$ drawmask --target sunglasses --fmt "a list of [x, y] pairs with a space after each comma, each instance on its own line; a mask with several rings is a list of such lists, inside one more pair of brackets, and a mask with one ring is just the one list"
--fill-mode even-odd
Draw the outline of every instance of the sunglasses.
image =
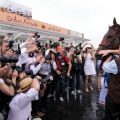
[[86, 48], [89, 49], [93, 49], [90, 47]]

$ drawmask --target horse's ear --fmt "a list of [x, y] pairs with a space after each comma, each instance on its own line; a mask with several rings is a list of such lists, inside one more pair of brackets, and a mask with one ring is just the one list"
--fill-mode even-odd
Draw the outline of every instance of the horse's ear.
[[116, 27], [117, 23], [115, 16], [113, 20], [113, 25], [115, 25]]

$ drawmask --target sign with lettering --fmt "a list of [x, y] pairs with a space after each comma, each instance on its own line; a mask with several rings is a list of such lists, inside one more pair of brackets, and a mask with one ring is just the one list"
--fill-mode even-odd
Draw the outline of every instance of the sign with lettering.
[[29, 19], [25, 17], [17, 15], [18, 14], [9, 13], [1, 11], [0, 12], [0, 21], [9, 22], [10, 23], [22, 25], [27, 27], [31, 27], [40, 29], [54, 32], [57, 32], [62, 34], [66, 34], [67, 35], [68, 34], [68, 30], [60, 27], [54, 26], [56, 25], [51, 25], [46, 23], [31, 19]]
[[82, 33], [73, 31], [68, 29], [63, 28], [53, 25], [42, 22], [36, 20], [30, 19], [27, 18], [16, 14], [0, 11], [0, 21], [7, 22], [14, 24], [18, 25], [17, 24], [28, 27], [35, 28], [48, 31], [59, 33], [66, 35], [80, 37], [82, 36]]

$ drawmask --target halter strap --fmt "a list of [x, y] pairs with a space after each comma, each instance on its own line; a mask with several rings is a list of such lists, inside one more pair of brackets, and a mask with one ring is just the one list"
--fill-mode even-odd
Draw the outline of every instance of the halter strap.
[[98, 45], [107, 49], [109, 49], [109, 47], [101, 44]]

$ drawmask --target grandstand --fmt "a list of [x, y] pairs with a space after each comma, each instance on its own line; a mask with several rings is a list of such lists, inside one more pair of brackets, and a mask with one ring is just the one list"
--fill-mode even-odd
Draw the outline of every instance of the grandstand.
[[[79, 32], [78, 32], [63, 28], [53, 25], [42, 22], [35, 20], [34, 20], [23, 15], [19, 14], [17, 14], [21, 12], [17, 11], [17, 12], [18, 13], [8, 11], [4, 8], [5, 9], [1, 8], [0, 11], [0, 38], [4, 38], [2, 37], [6, 35], [6, 33], [13, 33], [15, 37], [16, 36], [15, 42], [19, 43], [20, 42], [24, 42], [29, 35], [29, 34], [33, 32], [37, 32], [39, 33], [41, 37], [40, 36], [39, 40], [42, 44], [43, 41], [44, 43], [50, 41], [48, 40], [56, 41], [60, 38], [58, 37], [64, 37], [64, 41], [66, 44], [71, 42], [76, 45], [76, 44], [85, 42], [90, 40], [84, 38], [84, 34]], [[11, 0], [7, 0], [7, 5], [7, 7], [9, 3], [12, 3], [12, 6], [14, 6], [14, 2], [11, 2]], [[19, 6], [18, 3], [17, 6]], [[21, 5], [20, 5], [21, 7], [23, 6]], [[24, 8], [25, 10], [25, 5]], [[27, 9], [28, 11], [28, 8]], [[31, 14], [32, 16], [32, 13]]]

